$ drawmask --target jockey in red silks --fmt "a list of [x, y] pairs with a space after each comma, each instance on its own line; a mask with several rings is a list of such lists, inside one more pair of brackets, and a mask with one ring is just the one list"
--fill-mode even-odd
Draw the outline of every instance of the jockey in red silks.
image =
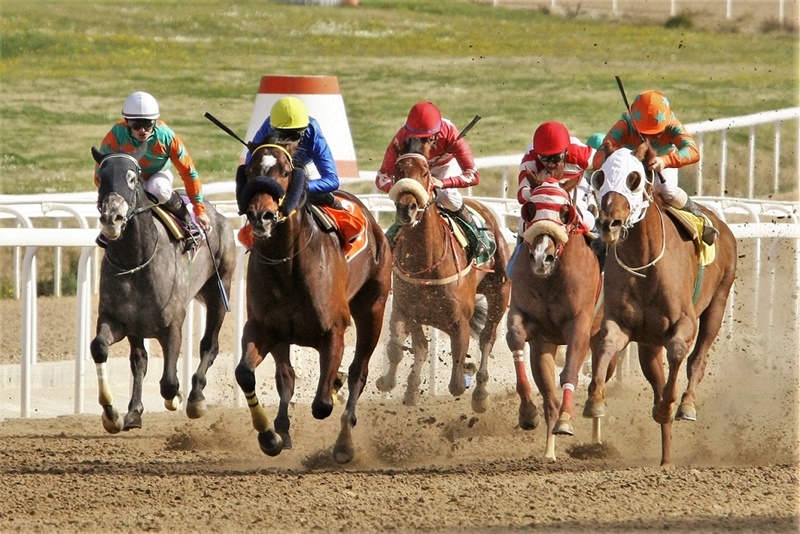
[[521, 205], [530, 201], [532, 190], [550, 177], [560, 182], [572, 182], [577, 183], [571, 197], [583, 225], [589, 232], [594, 229], [595, 223], [596, 203], [588, 180], [585, 176], [596, 150], [588, 146], [575, 137], [571, 137], [567, 129], [563, 124], [551, 121], [543, 123], [537, 128], [520, 164], [519, 182], [517, 192], [517, 198]]
[[411, 109], [405, 123], [397, 132], [386, 150], [382, 164], [375, 178], [375, 185], [380, 191], [388, 192], [394, 184], [394, 170], [395, 164], [405, 145], [407, 138], [416, 137], [432, 143], [427, 158], [433, 180], [437, 204], [465, 223], [477, 238], [477, 249], [473, 255], [477, 257], [489, 245], [483, 241], [485, 235], [476, 229], [474, 220], [463, 202], [462, 194], [456, 189], [477, 186], [480, 178], [470, 146], [453, 123], [442, 116], [437, 106], [430, 101], [416, 103]]

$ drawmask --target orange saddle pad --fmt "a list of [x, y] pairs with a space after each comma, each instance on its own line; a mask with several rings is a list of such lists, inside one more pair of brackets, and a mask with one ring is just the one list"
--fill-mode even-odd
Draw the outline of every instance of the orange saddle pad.
[[345, 258], [349, 261], [367, 247], [367, 222], [364, 213], [359, 205], [343, 197], [336, 196], [344, 208], [344, 210], [323, 206], [320, 207], [335, 223], [344, 243], [343, 248]]

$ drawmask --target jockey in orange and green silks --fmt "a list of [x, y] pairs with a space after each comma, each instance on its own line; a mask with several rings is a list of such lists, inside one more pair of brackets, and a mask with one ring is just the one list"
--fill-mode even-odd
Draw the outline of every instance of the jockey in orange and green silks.
[[[146, 151], [139, 161], [145, 190], [156, 198], [158, 203], [175, 215], [188, 226], [192, 225], [191, 219], [178, 194], [174, 192], [172, 186], [173, 176], [170, 169], [174, 165], [184, 184], [188, 196], [193, 206], [198, 225], [207, 232], [210, 228], [210, 220], [205, 211], [201, 182], [193, 161], [182, 141], [166, 123], [161, 120], [158, 105], [154, 97], [147, 93], [138, 91], [129, 95], [122, 108], [123, 119], [116, 123], [105, 136], [100, 146], [100, 153], [105, 154], [120, 152], [130, 154], [140, 148], [143, 143], [147, 145]], [[94, 182], [98, 186], [98, 177], [95, 172]]]

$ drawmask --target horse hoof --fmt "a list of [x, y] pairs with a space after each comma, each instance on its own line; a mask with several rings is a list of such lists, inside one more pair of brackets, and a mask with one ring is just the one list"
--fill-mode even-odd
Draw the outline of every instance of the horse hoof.
[[179, 408], [183, 401], [183, 394], [179, 391], [174, 398], [170, 399], [165, 399], [164, 404], [165, 408], [170, 411], [175, 411]]
[[556, 422], [552, 431], [552, 435], [561, 435], [574, 436], [574, 429], [571, 423], [570, 416], [567, 414], [562, 414]]
[[379, 391], [386, 393], [392, 391], [396, 385], [396, 381], [394, 379], [387, 376], [380, 376], [376, 381], [376, 386]]
[[118, 411], [111, 406], [105, 406], [101, 418], [103, 427], [109, 434], [118, 434], [123, 428], [123, 423]]
[[605, 404], [602, 402], [593, 402], [590, 400], [584, 405], [583, 417], [588, 418], [594, 418], [603, 417], [606, 415]]
[[141, 414], [136, 412], [130, 412], [125, 415], [123, 429], [127, 431], [129, 430], [142, 428], [142, 421]]
[[483, 389], [476, 389], [472, 397], [472, 408], [473, 412], [478, 413], [485, 413], [489, 406], [489, 397], [487, 392]]
[[199, 400], [201, 401], [190, 402], [187, 404], [186, 411], [187, 416], [191, 419], [197, 419], [201, 417], [206, 413], [207, 409], [207, 405], [205, 400]]
[[675, 418], [676, 420], [697, 421], [697, 416], [696, 411], [694, 406], [690, 404], [681, 404], [678, 409]]
[[265, 454], [272, 457], [278, 456], [283, 449], [283, 440], [278, 434], [271, 430], [264, 432], [259, 432], [258, 436], [258, 440], [261, 451]]

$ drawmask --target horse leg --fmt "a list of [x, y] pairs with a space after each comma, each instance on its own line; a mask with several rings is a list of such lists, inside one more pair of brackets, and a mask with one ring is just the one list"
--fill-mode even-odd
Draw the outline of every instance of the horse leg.
[[400, 318], [393, 309], [390, 318], [390, 335], [386, 349], [386, 353], [389, 366], [387, 372], [376, 380], [376, 386], [380, 392], [390, 392], [396, 385], [396, 377], [398, 367], [403, 357], [403, 344], [409, 333], [406, 327], [405, 320]]
[[678, 382], [680, 369], [689, 352], [689, 348], [694, 340], [697, 325], [694, 321], [685, 316], [676, 322], [673, 333], [666, 346], [666, 352], [668, 367], [668, 374], [662, 395], [661, 400], [653, 417], [660, 423], [671, 421], [675, 415], [674, 406], [678, 399]]
[[[578, 383], [579, 372], [589, 352], [589, 344], [590, 332], [592, 317], [581, 317], [565, 325], [565, 336], [567, 343], [565, 363], [560, 376], [560, 385], [562, 389], [562, 400], [558, 420], [553, 429], [553, 434], [574, 435], [574, 430], [571, 420], [574, 416], [573, 396]], [[610, 369], [613, 365], [613, 357], [609, 364]]]
[[[213, 364], [219, 352], [219, 333], [223, 323], [226, 312], [220, 298], [215, 294], [211, 299], [206, 299], [206, 323], [203, 337], [200, 342], [200, 361], [197, 369], [192, 378], [192, 386], [187, 400], [186, 411], [188, 417], [194, 419], [200, 418], [206, 413], [207, 407], [204, 390], [207, 384], [207, 371]], [[213, 291], [218, 294], [219, 290], [214, 280], [212, 288], [204, 287], [204, 291]]]
[[452, 363], [451, 376], [449, 386], [449, 391], [453, 397], [461, 396], [466, 390], [466, 385], [464, 375], [464, 368], [466, 353], [469, 346], [469, 338], [470, 334], [468, 321], [464, 320], [456, 324], [453, 329], [448, 332], [451, 343], [451, 351]]
[[291, 449], [293, 446], [290, 431], [289, 407], [295, 391], [295, 385], [296, 375], [290, 359], [290, 345], [287, 343], [277, 343], [271, 351], [275, 365], [275, 375], [276, 387], [279, 397], [279, 405], [277, 414], [274, 423], [275, 430], [282, 440], [283, 445], [282, 449]]
[[699, 318], [699, 327], [695, 346], [687, 361], [687, 373], [688, 383], [687, 388], [683, 394], [676, 414], [675, 419], [682, 420], [696, 421], [697, 416], [695, 407], [696, 395], [696, 388], [704, 377], [708, 359], [708, 352], [721, 327], [727, 302], [727, 291], [721, 295], [717, 294], [713, 297], [709, 305]]
[[128, 336], [130, 347], [129, 361], [133, 378], [132, 393], [128, 406], [128, 411], [124, 418], [123, 430], [128, 430], [142, 427], [142, 414], [144, 410], [142, 399], [142, 388], [148, 365], [148, 355], [145, 349], [143, 338], [134, 336]]
[[[584, 407], [583, 417], [599, 418], [605, 416], [605, 384], [608, 380], [610, 367], [615, 365], [614, 358], [628, 343], [630, 339], [628, 334], [621, 329], [617, 323], [611, 320], [605, 320], [598, 335], [592, 339], [592, 378], [589, 385], [587, 402]], [[599, 429], [595, 433], [599, 438]]]
[[505, 305], [508, 301], [508, 291], [501, 291], [487, 296], [488, 307], [486, 324], [480, 334], [479, 341], [481, 356], [480, 366], [476, 376], [476, 385], [472, 395], [472, 408], [475, 413], [484, 413], [488, 409], [489, 397], [487, 386], [489, 381], [488, 362], [497, 337], [497, 328], [503, 316], [505, 309]]
[[385, 298], [372, 299], [372, 306], [367, 302], [355, 302], [351, 303], [356, 330], [356, 346], [353, 360], [348, 369], [348, 389], [349, 393], [345, 408], [340, 420], [341, 426], [339, 435], [334, 446], [334, 459], [341, 464], [350, 462], [354, 457], [355, 452], [352, 437], [352, 430], [357, 424], [356, 406], [366, 384], [368, 376], [370, 359], [379, 341], [382, 326], [385, 304]]
[[516, 391], [520, 399], [519, 414], [519, 425], [524, 430], [531, 430], [536, 428], [540, 421], [537, 407], [531, 398], [531, 386], [527, 374], [524, 349], [527, 335], [525, 331], [521, 314], [513, 309], [508, 312], [506, 341], [509, 348], [512, 352], [516, 381]]
[[546, 428], [546, 445], [545, 458], [555, 461], [555, 437], [556, 433], [554, 429], [559, 408], [559, 403], [555, 383], [555, 362], [554, 355], [557, 348], [555, 344], [545, 342], [538, 337], [531, 341], [531, 369], [534, 380], [543, 398], [543, 406]]
[[113, 406], [113, 396], [108, 381], [107, 360], [110, 346], [114, 344], [124, 337], [121, 325], [99, 318], [97, 324], [96, 335], [90, 344], [90, 352], [95, 363], [98, 385], [98, 401], [103, 411], [101, 418], [104, 429], [109, 433], [115, 434], [121, 431], [123, 427], [123, 422], [121, 416]]
[[672, 421], [670, 417], [665, 421], [660, 421], [657, 417], [657, 407], [662, 404], [663, 394], [665, 381], [663, 357], [664, 351], [663, 347], [657, 346], [644, 345], [640, 343], [638, 346], [638, 355], [640, 366], [645, 377], [651, 386], [653, 394], [653, 418], [660, 424], [662, 443], [662, 456], [661, 465], [664, 466], [671, 464], [671, 431]]
[[[160, 391], [161, 395], [164, 400], [164, 405], [168, 410], [173, 411], [177, 410], [183, 400], [183, 395], [180, 391], [177, 370], [177, 366], [182, 339], [181, 330], [181, 326], [176, 327], [169, 327], [157, 337], [162, 348], [164, 363], [162, 375], [160, 382]], [[178, 326], [183, 324], [183, 317], [177, 322]]]
[[413, 360], [410, 372], [407, 378], [406, 391], [404, 397], [403, 403], [408, 406], [416, 406], [420, 393], [422, 366], [428, 358], [429, 344], [421, 325], [414, 323], [410, 323], [412, 346]]
[[254, 428], [258, 433], [258, 440], [261, 451], [270, 456], [277, 456], [283, 448], [283, 444], [281, 436], [275, 432], [265, 411], [256, 394], [256, 384], [255, 369], [263, 360], [271, 345], [257, 322], [250, 319], [244, 325], [241, 342], [242, 356], [235, 370], [236, 380], [246, 399], [251, 417], [251, 421]]

